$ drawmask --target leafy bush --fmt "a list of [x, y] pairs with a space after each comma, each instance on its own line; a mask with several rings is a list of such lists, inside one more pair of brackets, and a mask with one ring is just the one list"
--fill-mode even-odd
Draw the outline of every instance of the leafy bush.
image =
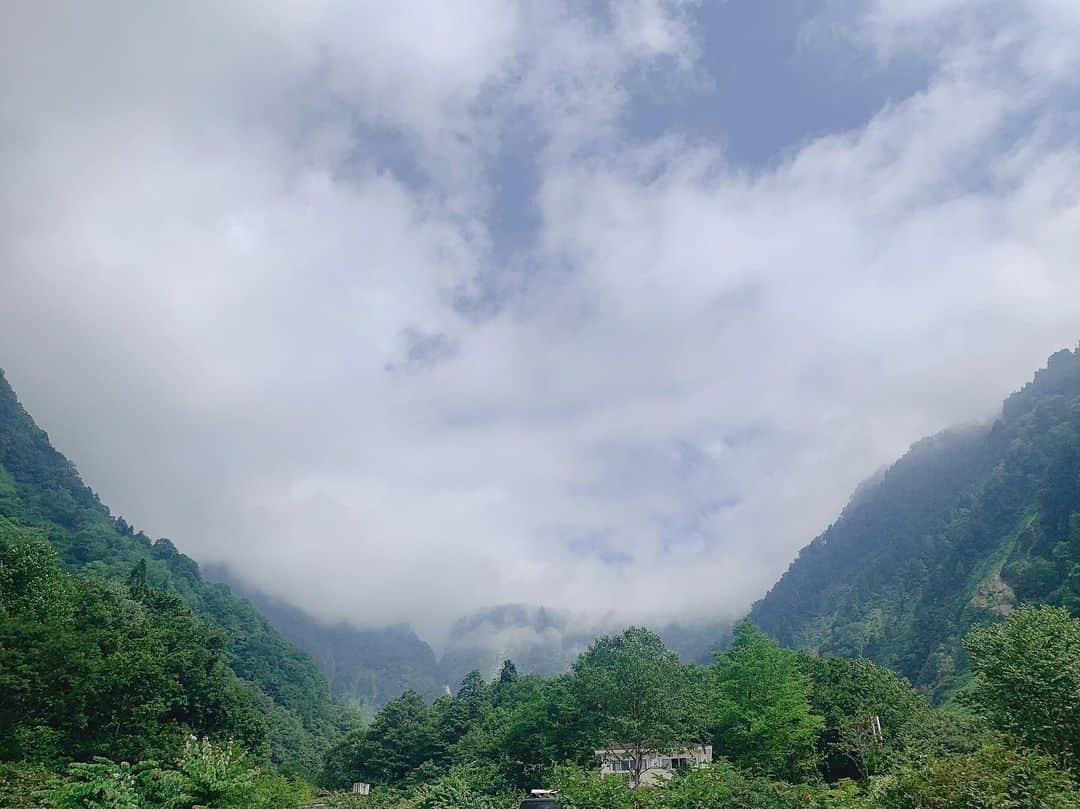
[[432, 783], [422, 785], [408, 805], [412, 809], [517, 809], [522, 796], [499, 789], [502, 785], [490, 773], [471, 766], [460, 766], [452, 769], [443, 777]]
[[70, 616], [70, 600], [68, 596], [68, 583], [61, 570], [56, 552], [43, 538], [32, 532], [19, 528], [9, 521], [0, 516], [0, 615], [46, 621], [60, 621]]
[[1077, 809], [1080, 805], [1076, 784], [1067, 773], [1056, 768], [1051, 758], [1037, 752], [992, 743], [969, 755], [936, 759], [923, 768], [902, 772], [882, 795], [881, 805], [890, 809]]
[[98, 758], [90, 763], [74, 763], [68, 769], [66, 779], [56, 785], [49, 794], [49, 805], [55, 809], [144, 809], [148, 783], [153, 777], [153, 765], [133, 766], [125, 762], [118, 764], [104, 758]]
[[272, 774], [264, 774], [252, 766], [247, 754], [235, 744], [213, 745], [209, 740], [190, 738], [176, 764], [163, 768], [151, 761], [134, 765], [98, 757], [91, 763], [71, 763], [63, 777], [55, 779], [52, 788], [44, 791], [46, 805], [52, 809], [194, 809], [295, 809], [308, 792], [301, 784]]
[[561, 809], [629, 809], [645, 806], [652, 793], [644, 789], [635, 790], [630, 787], [627, 779], [615, 776], [599, 778], [595, 770], [586, 770], [576, 764], [555, 766], [549, 779], [549, 786], [558, 790]]

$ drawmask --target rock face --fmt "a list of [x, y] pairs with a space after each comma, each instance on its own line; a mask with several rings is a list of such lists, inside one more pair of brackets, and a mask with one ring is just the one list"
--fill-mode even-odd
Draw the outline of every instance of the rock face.
[[1014, 610], [1016, 601], [1015, 593], [1011, 587], [1002, 579], [999, 571], [981, 584], [976, 594], [969, 603], [971, 607], [978, 610], [985, 610], [1006, 618]]

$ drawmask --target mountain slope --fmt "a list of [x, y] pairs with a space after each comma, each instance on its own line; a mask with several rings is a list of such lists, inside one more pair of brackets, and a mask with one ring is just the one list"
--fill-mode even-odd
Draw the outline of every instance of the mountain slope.
[[180, 553], [168, 539], [151, 540], [141, 532], [136, 532], [121, 518], [114, 518], [91, 490], [85, 486], [72, 463], [52, 447], [45, 432], [39, 429], [17, 400], [14, 392], [0, 371], [0, 515], [21, 526], [39, 529], [56, 549], [65, 567], [103, 578], [123, 579], [141, 559], [147, 563], [147, 582], [153, 587], [175, 592], [198, 613], [209, 618], [226, 632], [229, 665], [238, 677], [251, 685], [254, 700], [267, 719], [270, 731], [271, 756], [284, 770], [314, 772], [325, 747], [354, 720], [349, 712], [331, 700], [327, 684], [308, 655], [286, 640], [249, 602], [233, 596], [228, 587], [203, 580], [196, 562]]
[[1059, 351], [1025, 388], [1005, 401], [1001, 417], [989, 428], [954, 430], [919, 442], [881, 477], [860, 487], [837, 521], [801, 551], [779, 582], [752, 609], [751, 618], [760, 628], [784, 644], [823, 654], [864, 656], [901, 672], [915, 683], [940, 694], [952, 686], [966, 665], [957, 640], [971, 624], [1006, 614], [1019, 602], [1060, 604], [1080, 613], [1080, 352]]
[[367, 718], [389, 701], [407, 690], [415, 691], [431, 701], [442, 693], [445, 680], [435, 652], [406, 625], [369, 629], [361, 629], [343, 622], [328, 625], [320, 622], [300, 608], [251, 588], [236, 579], [225, 566], [212, 566], [203, 571], [208, 578], [228, 584], [232, 590], [250, 600], [285, 637], [310, 654], [329, 683], [333, 698], [353, 704]]

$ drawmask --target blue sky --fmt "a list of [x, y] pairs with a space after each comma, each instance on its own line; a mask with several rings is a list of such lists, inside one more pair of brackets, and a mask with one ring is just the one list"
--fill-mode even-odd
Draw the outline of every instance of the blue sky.
[[1080, 337], [1080, 157], [1077, 146], [1080, 11], [1067, 0], [678, 1], [242, 2], [215, 3], [16, 3], [0, 36], [0, 222], [0, 363], [32, 412], [116, 512], [203, 561], [225, 563], [252, 583], [329, 618], [369, 625], [408, 620], [434, 638], [460, 613], [508, 601], [546, 604], [598, 620], [732, 617], [764, 592], [800, 547], [837, 515], [854, 486], [922, 436], [950, 425], [984, 419], [1053, 352]]
[[698, 62], [699, 80], [682, 85], [679, 92], [651, 91], [645, 78], [639, 101], [629, 113], [631, 131], [644, 139], [672, 129], [722, 146], [729, 161], [753, 171], [772, 166], [816, 137], [865, 125], [888, 102], [900, 100], [925, 87], [932, 75], [932, 65], [915, 53], [882, 62], [865, 44], [835, 36], [829, 29], [844, 22], [837, 5], [819, 0], [781, 3], [734, 0], [698, 5], [690, 11], [700, 54]]

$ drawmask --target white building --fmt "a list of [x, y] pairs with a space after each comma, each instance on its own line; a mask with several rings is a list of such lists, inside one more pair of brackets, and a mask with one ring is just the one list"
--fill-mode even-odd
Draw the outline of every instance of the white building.
[[631, 779], [636, 769], [640, 771], [639, 786], [652, 786], [672, 776], [675, 771], [683, 767], [704, 767], [713, 761], [713, 749], [711, 745], [680, 749], [664, 753], [641, 751], [640, 756], [640, 768], [637, 752], [622, 747], [594, 750], [595, 755], [600, 759], [601, 776], [614, 775]]

